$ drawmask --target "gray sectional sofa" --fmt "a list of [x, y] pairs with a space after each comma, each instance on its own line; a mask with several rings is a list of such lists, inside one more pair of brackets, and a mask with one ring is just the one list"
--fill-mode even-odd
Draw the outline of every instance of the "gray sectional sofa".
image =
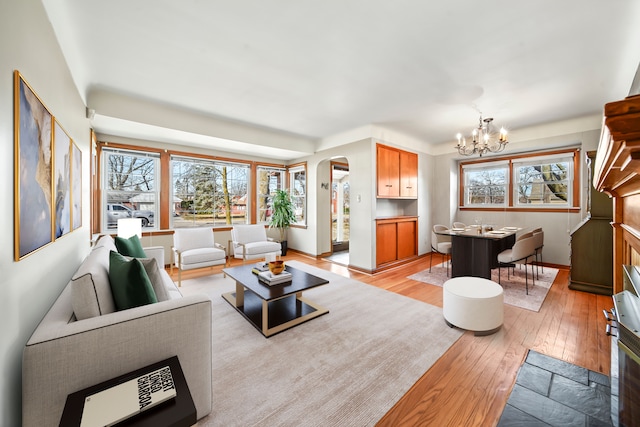
[[110, 291], [108, 275], [110, 250], [116, 250], [112, 236], [103, 236], [83, 262], [29, 339], [24, 349], [22, 370], [23, 382], [23, 426], [53, 426], [59, 424], [67, 396], [74, 392], [159, 361], [177, 355], [195, 404], [198, 419], [211, 412], [211, 370], [212, 366], [211, 319], [211, 301], [205, 296], [182, 296], [164, 268], [164, 250], [144, 249], [148, 256], [158, 256], [142, 261], [150, 277], [155, 274], [154, 287], [163, 286], [164, 295], [156, 288], [159, 302], [117, 312]]

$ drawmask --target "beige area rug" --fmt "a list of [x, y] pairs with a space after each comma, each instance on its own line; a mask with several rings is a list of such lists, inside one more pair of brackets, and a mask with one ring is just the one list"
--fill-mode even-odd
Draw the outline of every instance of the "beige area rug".
[[[525, 272], [524, 267], [516, 266], [515, 273], [512, 270], [507, 278], [507, 268], [502, 268], [501, 275], [501, 284], [504, 290], [504, 302], [511, 305], [537, 312], [539, 311], [549, 290], [553, 283], [558, 272], [556, 268], [544, 267], [544, 272], [539, 271], [539, 278], [535, 280], [534, 286], [531, 276], [531, 266], [528, 267], [529, 289], [528, 295], [526, 294], [525, 281]], [[428, 269], [407, 277], [411, 279], [441, 287], [448, 278], [446, 274], [446, 265], [443, 263], [432, 266], [432, 273]], [[492, 280], [498, 284], [498, 268], [492, 271]]]
[[199, 426], [373, 426], [463, 333], [458, 329], [446, 327], [440, 308], [291, 260], [289, 265], [327, 279], [331, 283], [303, 293], [305, 297], [329, 309], [329, 313], [266, 339], [221, 297], [222, 293], [235, 290], [235, 281], [220, 274], [184, 281], [181, 290], [183, 294], [203, 293], [209, 295], [213, 303], [212, 337], [213, 345], [213, 386], [212, 413], [198, 422]]

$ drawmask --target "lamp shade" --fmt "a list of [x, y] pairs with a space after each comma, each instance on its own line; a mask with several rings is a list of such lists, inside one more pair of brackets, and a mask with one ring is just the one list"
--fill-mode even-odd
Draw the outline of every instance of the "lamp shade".
[[142, 218], [122, 218], [117, 220], [117, 233], [118, 237], [128, 238], [136, 234], [140, 239], [142, 236]]

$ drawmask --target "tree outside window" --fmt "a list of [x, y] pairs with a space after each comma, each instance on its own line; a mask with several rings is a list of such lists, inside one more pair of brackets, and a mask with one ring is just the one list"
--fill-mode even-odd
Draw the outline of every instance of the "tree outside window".
[[289, 169], [290, 184], [290, 197], [293, 204], [296, 218], [296, 224], [301, 225], [306, 225], [306, 170], [305, 166], [297, 166]]
[[[497, 159], [496, 161], [475, 161], [461, 163], [461, 178], [463, 185], [464, 196], [462, 200], [462, 207], [505, 207], [551, 209], [575, 207], [574, 193], [578, 187], [578, 178], [574, 169], [578, 151], [574, 149], [562, 150], [564, 151], [541, 153], [534, 155], [528, 153], [523, 155]], [[509, 182], [513, 182], [513, 192], [509, 194]]]
[[171, 161], [172, 170], [173, 218], [173, 228], [204, 226], [208, 225], [216, 226], [247, 223], [249, 219], [247, 202], [248, 184], [250, 169], [247, 165], [242, 165], [220, 162], [212, 162], [195, 159], [175, 158]]
[[508, 177], [506, 166], [502, 166], [497, 168], [490, 168], [466, 171], [465, 176], [466, 183], [465, 187], [466, 201], [465, 205], [488, 205], [503, 206], [506, 200]]
[[272, 200], [274, 193], [278, 190], [284, 189], [284, 185], [285, 169], [262, 166], [258, 166], [257, 171], [257, 223], [269, 223], [273, 212], [272, 205]]
[[524, 165], [516, 167], [516, 175], [517, 179], [515, 188], [517, 189], [516, 201], [518, 205], [541, 204], [566, 205], [569, 199], [569, 183], [568, 179], [571, 166], [571, 162], [563, 161], [565, 162], [535, 164], [531, 165]]
[[104, 167], [106, 172], [103, 176], [105, 181], [103, 188], [105, 187], [103, 207], [103, 229], [117, 228], [117, 219], [131, 217], [140, 217], [144, 228], [153, 228], [157, 226], [158, 196], [158, 190], [156, 184], [159, 158], [148, 153], [120, 150], [112, 150], [104, 149]]

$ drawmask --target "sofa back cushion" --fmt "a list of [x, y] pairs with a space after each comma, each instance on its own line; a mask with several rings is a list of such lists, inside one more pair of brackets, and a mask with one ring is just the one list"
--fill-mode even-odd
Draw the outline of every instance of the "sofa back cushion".
[[[72, 295], [72, 306], [77, 320], [80, 320], [115, 312], [116, 308], [113, 299], [108, 274], [110, 245], [100, 245], [92, 250], [71, 279]], [[112, 249], [115, 250], [115, 244]]]

